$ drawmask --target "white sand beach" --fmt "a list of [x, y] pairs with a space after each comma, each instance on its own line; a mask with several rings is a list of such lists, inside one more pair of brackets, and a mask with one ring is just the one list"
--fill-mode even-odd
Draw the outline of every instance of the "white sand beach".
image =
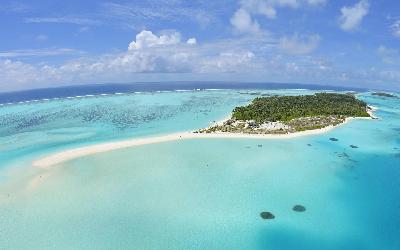
[[[301, 136], [314, 135], [325, 133], [337, 127], [345, 124], [354, 119], [364, 119], [362, 118], [347, 118], [344, 123], [334, 126], [329, 126], [324, 128], [304, 131], [286, 134], [254, 134], [232, 133], [201, 133], [185, 132], [172, 134], [161, 136], [136, 139], [138, 138], [115, 142], [105, 143], [68, 150], [56, 153], [37, 160], [33, 162], [33, 166], [39, 168], [48, 168], [55, 165], [81, 157], [93, 154], [105, 152], [119, 149], [144, 145], [172, 141], [192, 139], [199, 139], [204, 138], [209, 139], [213, 138], [218, 139], [246, 139], [244, 138], [253, 139], [288, 139]], [[371, 119], [370, 117], [365, 119]]]

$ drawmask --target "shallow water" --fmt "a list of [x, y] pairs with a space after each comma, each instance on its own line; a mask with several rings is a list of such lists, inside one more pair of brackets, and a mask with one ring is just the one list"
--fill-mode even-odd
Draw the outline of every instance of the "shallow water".
[[[256, 95], [269, 94], [300, 94], [313, 92], [302, 90], [273, 91], [269, 90], [246, 91], [232, 90], [129, 94], [124, 96], [89, 98], [79, 100], [63, 100], [35, 105], [17, 105], [0, 110], [0, 116], [11, 120], [1, 122], [0, 132], [6, 140], [1, 140], [0, 147], [4, 153], [0, 156], [3, 179], [0, 188], [0, 248], [9, 249], [65, 248], [86, 249], [132, 248], [141, 249], [383, 249], [400, 249], [400, 217], [400, 101], [396, 99], [373, 97], [367, 92], [359, 97], [380, 109], [376, 113], [380, 120], [354, 120], [325, 134], [280, 140], [222, 139], [200, 139], [170, 142], [125, 149], [89, 156], [62, 164], [48, 171], [33, 169], [21, 163], [48, 153], [66, 148], [129, 137], [139, 137], [195, 129], [205, 126], [211, 121], [226, 117], [234, 106], [246, 103]], [[260, 215], [264, 210], [275, 214], [275, 220], [263, 220]], [[292, 207], [297, 204], [305, 206], [306, 212], [293, 212]], [[27, 122], [28, 118], [39, 117], [52, 114], [35, 122]], [[81, 117], [97, 117], [88, 121]]]

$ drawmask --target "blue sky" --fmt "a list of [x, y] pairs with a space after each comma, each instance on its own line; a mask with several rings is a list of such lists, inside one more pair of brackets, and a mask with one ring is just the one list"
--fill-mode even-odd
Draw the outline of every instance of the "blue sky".
[[351, 86], [400, 90], [400, 2], [389, 0], [216, 0], [212, 1], [198, 0], [187, 1], [179, 0], [105, 1], [58, 1], [54, 0], [26, 1], [12, 1], [0, 0], [0, 91], [8, 91], [75, 84], [120, 82], [194, 80], [287, 82]]

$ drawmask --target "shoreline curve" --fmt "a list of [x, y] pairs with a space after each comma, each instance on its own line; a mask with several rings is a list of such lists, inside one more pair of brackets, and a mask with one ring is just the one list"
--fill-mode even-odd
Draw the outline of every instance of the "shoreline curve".
[[96, 144], [67, 150], [55, 153], [32, 162], [33, 167], [45, 169], [55, 165], [89, 155], [112, 151], [120, 149], [151, 144], [180, 140], [197, 139], [265, 139], [288, 139], [302, 136], [322, 134], [327, 132], [335, 128], [343, 125], [354, 119], [372, 119], [370, 118], [358, 118], [348, 117], [343, 123], [333, 126], [333, 125], [319, 129], [302, 131], [288, 134], [254, 134], [232, 133], [201, 133], [185, 132], [177, 133], [154, 137], [141, 138], [137, 139], [137, 138], [120, 141]]

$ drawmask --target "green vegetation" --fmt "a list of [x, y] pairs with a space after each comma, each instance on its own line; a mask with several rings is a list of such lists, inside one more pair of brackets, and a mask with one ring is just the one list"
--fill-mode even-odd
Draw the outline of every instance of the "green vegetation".
[[196, 131], [196, 133], [234, 133], [257, 134], [285, 134], [309, 130], [313, 130], [331, 126], [335, 126], [344, 122], [347, 117], [371, 117], [368, 112], [369, 108], [366, 103], [358, 99], [352, 94], [318, 93], [313, 95], [293, 96], [282, 96], [260, 97], [254, 99], [251, 104], [241, 107], [236, 107], [233, 111], [232, 118], [222, 122], [213, 125], [208, 128]]
[[255, 98], [250, 105], [235, 108], [233, 112], [232, 118], [236, 120], [240, 120], [244, 121], [249, 120], [254, 120], [258, 125], [267, 121], [273, 122], [277, 121], [288, 122], [294, 119], [308, 117], [326, 117], [330, 116], [343, 117], [368, 117], [370, 116], [367, 111], [367, 104], [360, 100], [356, 99], [354, 95], [347, 94], [325, 93], [318, 93], [313, 95], [293, 96], [279, 96]]
[[381, 92], [376, 92], [371, 94], [375, 96], [388, 97], [398, 97], [392, 94]]
[[325, 116], [305, 117], [293, 119], [284, 123], [296, 131], [301, 131], [319, 129], [332, 125], [335, 126], [345, 121], [345, 117], [343, 116], [337, 116], [333, 115], [329, 116]]

